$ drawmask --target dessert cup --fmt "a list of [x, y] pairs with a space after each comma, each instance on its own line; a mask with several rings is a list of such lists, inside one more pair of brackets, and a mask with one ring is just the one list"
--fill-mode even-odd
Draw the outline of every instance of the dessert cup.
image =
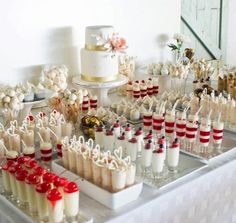
[[77, 216], [79, 212], [79, 189], [76, 183], [72, 182], [69, 182], [64, 188], [64, 198], [65, 210], [65, 214], [67, 218], [69, 221], [70, 222], [74, 220], [75, 221]]
[[30, 130], [26, 131], [28, 132], [23, 132], [21, 136], [24, 142], [27, 146], [32, 147], [34, 146], [34, 131]]
[[62, 137], [66, 137], [66, 136], [70, 138], [71, 138], [72, 134], [72, 131], [73, 127], [72, 123], [68, 122], [66, 122], [62, 124], [61, 127], [61, 133]]
[[103, 168], [102, 166], [102, 187], [107, 190], [109, 191], [111, 190], [112, 182], [112, 177], [111, 170], [108, 168], [104, 166]]
[[46, 128], [43, 127], [39, 129], [39, 132], [41, 136], [45, 143], [46, 142], [50, 142], [51, 141], [51, 137], [50, 134], [51, 134], [49, 129], [47, 128]]
[[136, 138], [133, 138], [129, 140], [127, 144], [126, 153], [126, 155], [131, 157], [131, 161], [134, 162], [135, 162], [137, 158], [138, 148], [138, 142]]
[[68, 160], [69, 170], [75, 173], [76, 173], [76, 156], [77, 154], [75, 150], [76, 149], [70, 148], [68, 154]]
[[40, 148], [41, 160], [46, 163], [51, 162], [52, 158], [52, 144], [48, 142], [42, 142], [44, 143], [40, 143]]
[[126, 173], [126, 179], [125, 186], [127, 187], [133, 185], [135, 182], [136, 169], [136, 165], [133, 163], [131, 163], [128, 167]]
[[24, 156], [32, 158], [35, 158], [35, 148], [33, 147], [27, 146], [23, 148], [23, 152], [22, 150]]
[[61, 193], [55, 188], [49, 191], [47, 195], [47, 199], [49, 212], [49, 221], [52, 223], [62, 223], [63, 221], [64, 216], [63, 213], [63, 199]]
[[30, 214], [33, 216], [36, 216], [37, 214], [38, 209], [37, 206], [36, 197], [35, 186], [40, 183], [40, 177], [35, 174], [29, 174], [26, 178], [25, 183], [26, 181], [25, 187], [26, 185], [27, 201], [28, 201]]
[[123, 169], [122, 170], [120, 169], [114, 169], [116, 170], [112, 170], [112, 191], [115, 192], [119, 191], [125, 188], [126, 180], [126, 173], [127, 171]]
[[16, 179], [17, 195], [18, 193], [19, 206], [24, 209], [26, 208], [27, 200], [26, 185], [25, 180], [28, 174], [28, 171], [21, 169], [22, 170], [18, 170], [15, 174]]
[[164, 155], [163, 150], [160, 146], [160, 148], [153, 151], [152, 160], [152, 172], [154, 179], [154, 180], [158, 179], [162, 177], [162, 174], [164, 166]]

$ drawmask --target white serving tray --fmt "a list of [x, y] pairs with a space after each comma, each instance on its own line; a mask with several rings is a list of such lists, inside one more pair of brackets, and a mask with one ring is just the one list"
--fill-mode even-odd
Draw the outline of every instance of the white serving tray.
[[[143, 183], [141, 182], [137, 182], [133, 185], [121, 191], [113, 193], [106, 190], [90, 182], [74, 173], [71, 172], [65, 169], [60, 176], [63, 176], [68, 178], [69, 180], [74, 181], [79, 185], [80, 191], [95, 200], [107, 207], [114, 210], [119, 208], [137, 199], [141, 192], [143, 187]], [[62, 165], [62, 161], [60, 160], [56, 160], [52, 162], [52, 168], [53, 172], [57, 173], [58, 169], [64, 168]]]

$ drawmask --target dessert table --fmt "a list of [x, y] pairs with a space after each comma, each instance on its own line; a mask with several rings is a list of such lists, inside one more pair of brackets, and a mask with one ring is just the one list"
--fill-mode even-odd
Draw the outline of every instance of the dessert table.
[[[93, 221], [97, 223], [104, 222], [109, 222], [113, 223], [118, 222], [136, 223], [140, 222], [185, 223], [223, 223], [236, 222], [236, 215], [235, 211], [236, 205], [236, 182], [235, 178], [236, 170], [236, 150], [233, 150], [228, 153], [218, 158], [211, 161], [209, 165], [194, 173], [170, 185], [160, 189], [156, 189], [144, 184], [143, 190], [139, 198], [135, 201], [116, 210], [111, 210], [80, 192], [80, 208], [84, 215], [93, 217]], [[29, 223], [33, 222], [31, 218], [21, 212], [10, 203], [0, 194], [0, 222], [7, 223]], [[224, 134], [235, 140], [235, 148], [236, 146], [236, 134], [226, 133]]]
[[[236, 222], [236, 215], [235, 211], [236, 203], [235, 199], [236, 195], [236, 182], [235, 178], [236, 170], [236, 151], [233, 151], [209, 163], [209, 165], [188, 177], [160, 190], [144, 185], [143, 191], [137, 200], [129, 204], [114, 211], [111, 210], [85, 195], [81, 193], [80, 198], [80, 207], [84, 214], [88, 216], [93, 216], [94, 222], [151, 222], [156, 221], [166, 223], [187, 223], [191, 222], [202, 223], [223, 223]], [[16, 210], [12, 205], [8, 203], [1, 196], [0, 209], [0, 222], [8, 223], [13, 222], [21, 223], [32, 222], [28, 217]], [[235, 139], [235, 135], [227, 133], [228, 136]]]

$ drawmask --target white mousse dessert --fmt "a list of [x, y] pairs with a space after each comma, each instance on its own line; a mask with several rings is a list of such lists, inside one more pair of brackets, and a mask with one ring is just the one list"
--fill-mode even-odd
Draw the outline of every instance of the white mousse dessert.
[[59, 223], [63, 222], [63, 199], [61, 193], [55, 188], [54, 188], [50, 190], [47, 195], [47, 198], [49, 210], [49, 221], [53, 223]]
[[107, 130], [105, 135], [104, 136], [104, 151], [113, 151], [115, 139], [115, 137], [113, 129], [109, 130]]
[[144, 169], [145, 169], [151, 166], [152, 160], [152, 142], [150, 139], [142, 149], [141, 158], [141, 164]]
[[69, 218], [76, 217], [78, 215], [79, 211], [79, 189], [76, 183], [72, 182], [69, 182], [64, 188], [64, 197], [65, 211], [65, 215]]
[[164, 164], [164, 156], [163, 145], [161, 144], [157, 150], [156, 148], [153, 152], [152, 157], [152, 170], [154, 177], [159, 177], [163, 170]]
[[126, 155], [131, 157], [131, 161], [136, 161], [137, 157], [138, 149], [138, 140], [136, 138], [132, 138], [128, 141], [126, 151]]
[[28, 171], [22, 169], [20, 170], [19, 170], [15, 173], [16, 181], [17, 190], [18, 198], [20, 202], [20, 205], [26, 205], [27, 200], [26, 187], [25, 180], [28, 174]]
[[35, 190], [35, 186], [40, 183], [40, 177], [35, 174], [29, 174], [26, 178], [25, 180], [26, 184], [27, 202], [28, 200], [29, 208], [31, 215], [36, 215], [38, 208], [37, 210], [36, 194]]
[[35, 188], [36, 192], [36, 200], [38, 212], [39, 219], [42, 221], [47, 221], [49, 216], [49, 211], [47, 197], [46, 193], [51, 189], [51, 185], [49, 183], [43, 182], [45, 183], [37, 184]]
[[104, 145], [104, 128], [101, 126], [97, 126], [95, 129], [95, 140], [96, 144], [100, 145], [100, 147], [103, 147]]
[[175, 172], [177, 167], [179, 163], [179, 155], [180, 149], [178, 139], [175, 139], [171, 146], [168, 148], [167, 153], [167, 157], [168, 167], [169, 171]]

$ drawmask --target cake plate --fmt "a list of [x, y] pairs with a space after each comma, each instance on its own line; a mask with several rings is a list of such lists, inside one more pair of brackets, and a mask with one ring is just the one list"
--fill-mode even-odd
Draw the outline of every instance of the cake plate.
[[128, 82], [128, 78], [127, 77], [123, 75], [119, 75], [117, 79], [113, 81], [106, 82], [100, 83], [102, 82], [93, 82], [82, 80], [80, 75], [75, 77], [72, 79], [72, 83], [76, 86], [79, 86], [83, 88], [92, 90], [92, 94], [93, 94], [97, 95], [98, 99], [98, 106], [101, 106], [106, 107], [110, 105], [110, 101], [108, 95], [109, 88], [110, 89], [115, 88], [123, 85], [127, 83]]
[[20, 112], [18, 117], [19, 119], [19, 121], [23, 121], [27, 115], [28, 116], [30, 113], [32, 108], [36, 106], [40, 106], [39, 105], [44, 103], [44, 107], [46, 104], [46, 102], [51, 96], [52, 98], [53, 92], [49, 90], [47, 91], [46, 92], [45, 98], [29, 102], [23, 102], [24, 107], [23, 108]]

